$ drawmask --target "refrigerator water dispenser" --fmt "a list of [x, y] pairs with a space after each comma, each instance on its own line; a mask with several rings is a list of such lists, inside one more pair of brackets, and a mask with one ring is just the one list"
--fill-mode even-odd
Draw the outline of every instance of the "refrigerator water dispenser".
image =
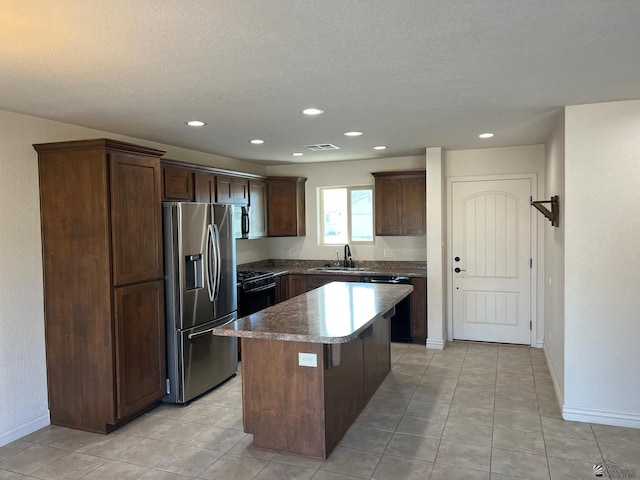
[[185, 258], [185, 284], [186, 290], [193, 290], [203, 288], [204, 284], [203, 269], [202, 261], [203, 257], [201, 253], [196, 255], [187, 255]]

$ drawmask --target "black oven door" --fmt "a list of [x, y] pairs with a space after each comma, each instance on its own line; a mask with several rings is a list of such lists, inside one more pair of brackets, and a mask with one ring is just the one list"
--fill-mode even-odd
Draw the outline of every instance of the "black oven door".
[[272, 283], [247, 291], [240, 290], [238, 298], [238, 309], [239, 317], [243, 317], [257, 312], [275, 304], [275, 283]]

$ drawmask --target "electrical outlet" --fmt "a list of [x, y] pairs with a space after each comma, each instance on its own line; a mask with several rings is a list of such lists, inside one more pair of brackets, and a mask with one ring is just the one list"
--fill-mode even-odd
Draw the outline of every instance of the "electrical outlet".
[[308, 353], [299, 353], [298, 356], [298, 362], [299, 366], [310, 367], [317, 367], [317, 356], [316, 354]]
[[383, 254], [385, 259], [386, 258], [391, 258], [393, 257], [393, 253], [392, 249], [386, 248], [385, 247]]

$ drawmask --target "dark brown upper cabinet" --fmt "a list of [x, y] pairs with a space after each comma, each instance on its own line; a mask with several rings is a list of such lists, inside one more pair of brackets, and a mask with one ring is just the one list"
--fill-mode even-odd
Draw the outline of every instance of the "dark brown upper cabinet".
[[268, 221], [267, 226], [268, 232], [268, 236], [272, 237], [293, 236], [306, 236], [305, 215], [305, 183], [307, 179], [302, 177], [268, 177], [267, 182], [267, 215]]
[[169, 200], [186, 201], [194, 201], [194, 173], [192, 169], [181, 168], [170, 166], [165, 166], [162, 168], [163, 172], [163, 199]]
[[216, 194], [215, 199], [216, 203], [221, 203], [243, 205], [247, 205], [249, 201], [248, 179], [245, 178], [218, 174], [216, 177]]
[[158, 159], [125, 154], [118, 152], [111, 152], [106, 155], [110, 160], [111, 233], [114, 285], [123, 285], [163, 278], [162, 243], [162, 224], [160, 208], [161, 201], [160, 184], [160, 171]]
[[375, 172], [371, 174], [375, 177], [375, 235], [380, 236], [402, 236], [425, 235], [426, 231], [426, 171], [421, 170], [417, 171]]
[[216, 176], [211, 173], [196, 171], [195, 174], [195, 201], [202, 203], [214, 203], [216, 200]]

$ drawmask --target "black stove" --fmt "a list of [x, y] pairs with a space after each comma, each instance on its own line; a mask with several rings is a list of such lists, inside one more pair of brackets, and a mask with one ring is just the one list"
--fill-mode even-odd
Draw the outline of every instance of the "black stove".
[[275, 276], [272, 272], [249, 271], [237, 271], [237, 278], [242, 290], [246, 293], [251, 293], [255, 291], [260, 291], [266, 288], [275, 288]]
[[243, 281], [249, 279], [266, 276], [269, 275], [273, 276], [273, 273], [269, 272], [251, 271], [243, 270], [239, 270], [237, 273], [238, 281]]
[[237, 271], [237, 278], [239, 283], [238, 298], [238, 304], [239, 316], [242, 317], [256, 312], [275, 304], [275, 293], [276, 287], [275, 276], [272, 272], [249, 271]]

